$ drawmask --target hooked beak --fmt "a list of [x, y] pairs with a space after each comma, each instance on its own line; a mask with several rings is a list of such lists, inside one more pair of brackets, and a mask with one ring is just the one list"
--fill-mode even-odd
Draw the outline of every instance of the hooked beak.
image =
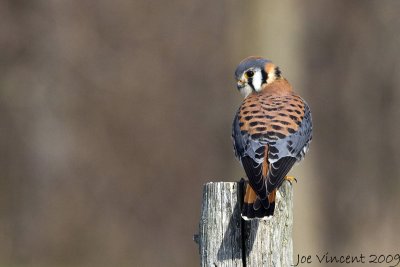
[[245, 81], [241, 79], [242, 80], [238, 80], [237, 84], [237, 88], [238, 90], [242, 89], [245, 85]]

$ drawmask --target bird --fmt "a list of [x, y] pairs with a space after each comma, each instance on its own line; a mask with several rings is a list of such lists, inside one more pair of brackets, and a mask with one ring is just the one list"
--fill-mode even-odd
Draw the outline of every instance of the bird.
[[232, 138], [235, 155], [243, 167], [248, 179], [242, 207], [241, 216], [246, 220], [271, 218], [274, 214], [276, 193], [279, 188], [286, 179], [290, 182], [297, 181], [294, 177], [287, 175], [294, 164], [301, 161], [307, 152], [312, 138], [312, 119], [310, 107], [302, 97], [295, 93], [288, 80], [284, 78], [279, 67], [265, 58], [252, 56], [241, 61], [235, 71], [235, 78], [237, 82], [237, 88], [244, 98], [234, 117], [232, 128]]

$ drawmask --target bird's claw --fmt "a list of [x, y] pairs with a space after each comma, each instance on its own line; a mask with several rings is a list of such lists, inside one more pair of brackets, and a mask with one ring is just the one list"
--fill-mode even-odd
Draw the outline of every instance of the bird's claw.
[[293, 183], [293, 181], [297, 183], [297, 179], [293, 176], [286, 176], [285, 179], [286, 180], [291, 184]]

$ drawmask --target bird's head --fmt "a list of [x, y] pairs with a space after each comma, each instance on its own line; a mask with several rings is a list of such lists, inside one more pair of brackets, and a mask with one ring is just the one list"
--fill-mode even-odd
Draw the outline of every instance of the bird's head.
[[271, 61], [260, 57], [249, 57], [240, 62], [235, 72], [235, 77], [237, 81], [237, 87], [241, 94], [245, 97], [249, 95], [254, 92], [260, 92], [264, 86], [273, 82], [276, 80], [281, 78], [281, 72], [278, 67], [274, 65]]

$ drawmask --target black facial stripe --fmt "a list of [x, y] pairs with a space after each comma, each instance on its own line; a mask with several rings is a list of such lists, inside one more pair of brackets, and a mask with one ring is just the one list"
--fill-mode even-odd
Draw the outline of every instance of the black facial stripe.
[[276, 66], [275, 70], [275, 74], [277, 78], [281, 77], [281, 72], [278, 66], [277, 68]]
[[253, 83], [253, 78], [248, 78], [248, 83], [251, 87], [254, 91], [255, 89]]
[[266, 83], [266, 82], [268, 78], [268, 74], [266, 73], [264, 69], [261, 70], [262, 80], [262, 84]]

